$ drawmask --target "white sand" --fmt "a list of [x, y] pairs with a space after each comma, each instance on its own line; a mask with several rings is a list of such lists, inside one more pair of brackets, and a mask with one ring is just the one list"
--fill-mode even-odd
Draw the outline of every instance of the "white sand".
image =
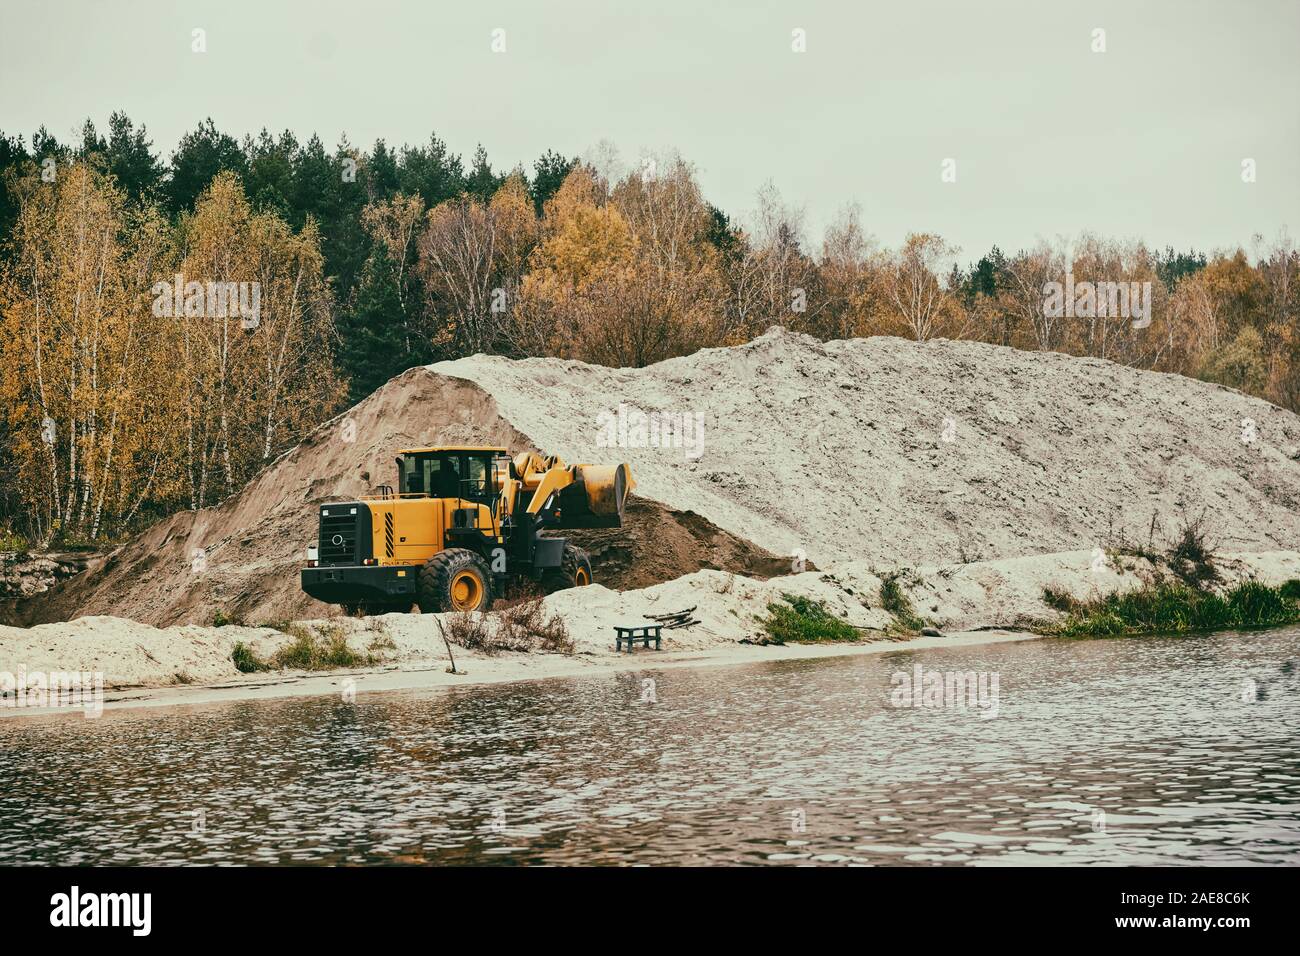
[[[1170, 527], [1184, 508], [1193, 515], [1207, 508], [1216, 542], [1225, 550], [1293, 548], [1300, 540], [1300, 417], [1257, 398], [1181, 376], [1141, 371], [1100, 360], [943, 340], [920, 343], [886, 336], [826, 342], [775, 328], [750, 344], [701, 352], [641, 369], [613, 369], [551, 359], [512, 360], [479, 356], [429, 366], [436, 373], [471, 380], [493, 396], [500, 414], [534, 441], [572, 461], [604, 461], [616, 452], [631, 463], [640, 494], [704, 516], [722, 528], [784, 556], [800, 548], [820, 567], [863, 559], [887, 566], [994, 559], [1097, 547], [1112, 527], [1144, 540], [1154, 512]], [[703, 454], [692, 461], [683, 448], [605, 448], [596, 419], [602, 411], [617, 413], [621, 402], [648, 412], [701, 412], [705, 419]]]

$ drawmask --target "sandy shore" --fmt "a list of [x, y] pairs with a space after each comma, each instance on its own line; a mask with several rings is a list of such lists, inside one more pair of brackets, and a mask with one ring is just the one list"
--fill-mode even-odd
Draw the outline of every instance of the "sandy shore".
[[[262, 698], [441, 687], [640, 670], [887, 652], [1029, 639], [1029, 624], [1053, 620], [1057, 613], [1041, 600], [1046, 586], [1064, 590], [1081, 599], [1140, 586], [1150, 568], [1135, 558], [1102, 561], [1095, 552], [1076, 551], [996, 561], [906, 569], [899, 580], [916, 613], [942, 636], [900, 637], [894, 615], [880, 605], [881, 573], [863, 562], [762, 581], [718, 571], [701, 571], [649, 588], [619, 592], [596, 585], [550, 595], [544, 607], [564, 620], [575, 646], [573, 654], [454, 651], [460, 675], [447, 673], [448, 658], [435, 615], [403, 614], [296, 622], [298, 631], [342, 636], [353, 650], [374, 656], [376, 666], [327, 673], [282, 671], [242, 674], [230, 657], [238, 641], [266, 660], [294, 638], [278, 628], [247, 626], [157, 628], [118, 618], [95, 616], [29, 628], [0, 627], [0, 676], [72, 672], [102, 675], [105, 707], [154, 706]], [[849, 644], [760, 646], [762, 616], [784, 594], [806, 595], [861, 632], [863, 641]], [[1218, 563], [1226, 583], [1252, 577], [1273, 585], [1300, 576], [1300, 552], [1273, 551], [1222, 555]], [[646, 623], [646, 616], [692, 608], [692, 627], [663, 631], [663, 649], [618, 653], [614, 648], [613, 625]], [[0, 717], [35, 716], [49, 708], [0, 707]]]
[[[456, 653], [459, 674], [448, 674], [446, 658], [423, 668], [389, 666], [307, 674], [267, 675], [212, 685], [124, 689], [105, 692], [103, 710], [187, 706], [294, 697], [342, 695], [358, 700], [367, 694], [397, 691], [420, 691], [553, 678], [582, 678], [622, 672], [646, 672], [681, 668], [813, 659], [1031, 640], [1038, 636], [1027, 632], [979, 631], [901, 641], [877, 641], [854, 644], [803, 645], [720, 645], [710, 650], [676, 652], [639, 649], [631, 653], [556, 655], [501, 654], [492, 658]], [[81, 708], [56, 710], [48, 707], [0, 711], [1, 715], [17, 718], [59, 715], [82, 720]]]

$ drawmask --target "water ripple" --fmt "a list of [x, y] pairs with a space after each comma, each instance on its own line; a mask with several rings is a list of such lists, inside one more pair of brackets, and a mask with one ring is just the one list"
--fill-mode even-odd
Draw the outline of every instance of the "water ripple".
[[[349, 863], [899, 865], [1300, 863], [1300, 762], [1296, 738], [1300, 681], [1286, 662], [1300, 658], [1300, 629], [1207, 637], [1079, 642], [1046, 641], [875, 656], [643, 673], [359, 697], [355, 704], [322, 698], [105, 713], [98, 721], [66, 716], [0, 723], [0, 748], [9, 778], [0, 796], [0, 864]], [[919, 665], [937, 671], [987, 672], [999, 675], [999, 714], [990, 720], [969, 709], [890, 706], [891, 677]], [[653, 677], [656, 702], [642, 702], [643, 679]], [[1269, 692], [1243, 700], [1247, 677]]]

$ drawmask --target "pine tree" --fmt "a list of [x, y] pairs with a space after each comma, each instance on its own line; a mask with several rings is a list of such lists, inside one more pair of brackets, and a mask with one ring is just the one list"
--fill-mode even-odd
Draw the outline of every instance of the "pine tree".
[[476, 149], [472, 168], [465, 181], [466, 191], [484, 202], [488, 202], [504, 182], [505, 177], [494, 174], [488, 162], [487, 155], [484, 147], [480, 144]]
[[208, 187], [217, 173], [223, 170], [232, 170], [242, 178], [248, 173], [245, 157], [238, 143], [233, 137], [217, 131], [212, 119], [208, 119], [198, 125], [196, 130], [184, 136], [171, 160], [171, 177], [167, 185], [166, 193], [171, 211], [176, 212], [191, 210], [199, 194]]
[[444, 201], [459, 196], [466, 188], [463, 166], [459, 158], [448, 153], [445, 144], [435, 135], [431, 135], [428, 147], [404, 147], [401, 156], [399, 179], [401, 193], [419, 195], [427, 208], [433, 208]]
[[366, 168], [366, 184], [369, 201], [383, 201], [391, 197], [400, 187], [400, 171], [395, 153], [387, 147], [383, 139], [378, 139], [372, 149]]
[[160, 158], [152, 152], [152, 142], [148, 139], [146, 127], [142, 125], [137, 130], [125, 112], [117, 111], [110, 116], [106, 155], [108, 170], [115, 178], [118, 184], [134, 202], [138, 202], [152, 198], [162, 186], [164, 171]]
[[299, 147], [296, 138], [287, 130], [274, 139], [264, 127], [256, 140], [246, 138], [243, 147], [247, 158], [248, 172], [245, 182], [248, 196], [255, 208], [272, 212], [289, 219], [295, 166]]
[[545, 202], [551, 198], [560, 187], [569, 173], [577, 163], [577, 159], [567, 159], [555, 152], [549, 150], [534, 163], [535, 174], [530, 190], [537, 215], [543, 215]]
[[394, 271], [382, 246], [377, 245], [365, 264], [350, 307], [345, 312], [339, 324], [342, 342], [339, 354], [343, 372], [350, 380], [348, 401], [352, 403], [359, 401], [402, 371], [427, 360], [428, 356], [418, 343], [408, 341]]

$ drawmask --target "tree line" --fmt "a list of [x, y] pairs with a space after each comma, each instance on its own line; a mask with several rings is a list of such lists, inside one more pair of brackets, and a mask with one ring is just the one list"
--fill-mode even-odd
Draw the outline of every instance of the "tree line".
[[[201, 508], [223, 500], [304, 433], [410, 366], [482, 352], [571, 358], [614, 366], [641, 366], [706, 347], [743, 343], [776, 324], [825, 338], [889, 335], [975, 339], [1024, 349], [1056, 350], [1217, 381], [1300, 411], [1300, 259], [1287, 236], [1254, 239], [1248, 248], [1180, 252], [1086, 234], [968, 258], [938, 235], [917, 232], [892, 249], [874, 242], [856, 206], [845, 206], [815, 243], [795, 210], [770, 185], [761, 190], [752, 209], [734, 219], [706, 200], [692, 165], [677, 155], [650, 157], [627, 169], [607, 150], [580, 159], [547, 151], [530, 168], [494, 169], [481, 146], [467, 163], [435, 136], [420, 145], [357, 147], [267, 132], [237, 140], [205, 120], [164, 160], [142, 127], [116, 112], [105, 135], [87, 120], [79, 142], [60, 143], [43, 128], [30, 138], [0, 134], [0, 532], [41, 544], [112, 540], [176, 510]], [[1117, 282], [1144, 292], [1141, 321], [1083, 297], [1065, 311], [1045, 307], [1045, 289], [1068, 278], [1070, 289]], [[253, 288], [257, 315], [225, 307], [225, 293]]]

